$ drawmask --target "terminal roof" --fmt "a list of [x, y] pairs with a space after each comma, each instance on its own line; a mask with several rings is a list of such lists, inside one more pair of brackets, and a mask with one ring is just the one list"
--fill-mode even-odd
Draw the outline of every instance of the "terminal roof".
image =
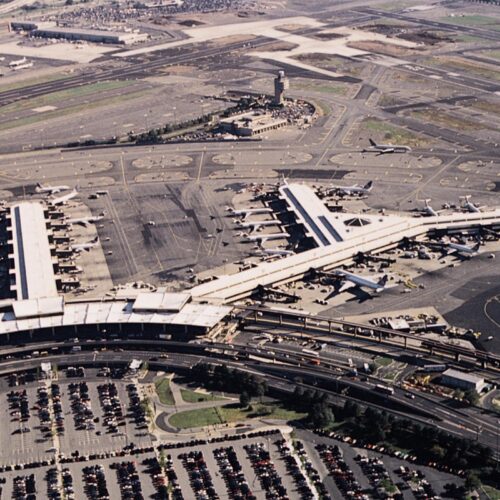
[[133, 306], [133, 312], [148, 311], [164, 311], [177, 312], [181, 310], [190, 298], [190, 293], [146, 292], [138, 294]]
[[17, 298], [19, 300], [58, 296], [50, 247], [47, 232], [46, 223], [43, 206], [39, 203], [29, 202], [21, 202], [11, 207], [11, 224], [13, 244], [13, 253]]

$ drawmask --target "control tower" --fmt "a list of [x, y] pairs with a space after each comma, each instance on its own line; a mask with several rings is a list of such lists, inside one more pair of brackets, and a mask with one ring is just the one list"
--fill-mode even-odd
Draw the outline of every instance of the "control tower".
[[274, 80], [274, 95], [273, 104], [277, 106], [283, 105], [284, 99], [284, 91], [289, 88], [289, 80], [285, 76], [285, 71], [280, 70], [277, 77]]

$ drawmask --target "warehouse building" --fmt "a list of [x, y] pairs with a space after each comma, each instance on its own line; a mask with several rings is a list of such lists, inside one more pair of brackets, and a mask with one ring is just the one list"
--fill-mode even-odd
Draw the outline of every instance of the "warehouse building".
[[34, 22], [14, 21], [10, 24], [12, 30], [21, 31], [27, 31], [31, 36], [47, 38], [94, 42], [95, 43], [102, 43], [126, 45], [148, 40], [148, 35], [144, 33], [128, 32], [120, 32], [103, 30], [87, 29], [76, 27], [61, 27], [57, 26], [52, 23], [44, 22], [38, 23]]
[[485, 385], [485, 381], [484, 378], [472, 374], [466, 373], [453, 369], [447, 369], [441, 376], [441, 383], [450, 387], [461, 389], [465, 391], [474, 390], [479, 393], [481, 392]]

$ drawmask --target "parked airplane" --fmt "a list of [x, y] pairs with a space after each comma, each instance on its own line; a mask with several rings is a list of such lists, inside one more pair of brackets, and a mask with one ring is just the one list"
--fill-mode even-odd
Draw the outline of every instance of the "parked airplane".
[[66, 223], [70, 225], [76, 224], [81, 225], [85, 227], [92, 223], [95, 223], [100, 220], [103, 219], [103, 216], [89, 216], [91, 217], [76, 218], [68, 219], [67, 218]]
[[370, 138], [369, 140], [371, 147], [370, 145], [369, 149], [364, 149], [363, 152], [375, 152], [379, 154], [396, 153], [404, 153], [411, 152], [411, 147], [402, 145], [382, 144], [378, 144]]
[[282, 249], [278, 248], [271, 248], [267, 249], [262, 249], [259, 254], [263, 254], [271, 256], [288, 256], [293, 255], [296, 253], [291, 250]]
[[263, 241], [279, 239], [287, 238], [290, 236], [289, 233], [285, 232], [281, 232], [279, 233], [275, 233], [255, 235], [244, 234], [243, 236], [245, 240], [245, 241], [252, 242], [263, 242]]
[[470, 257], [477, 255], [480, 247], [480, 243], [478, 240], [475, 245], [471, 246], [460, 243], [457, 243], [449, 241], [443, 241], [439, 242], [429, 242], [425, 245], [431, 247], [436, 247], [443, 251], [447, 255], [460, 254], [465, 256]]
[[57, 198], [52, 198], [47, 201], [52, 205], [56, 206], [57, 205], [63, 205], [67, 203], [70, 200], [74, 198], [78, 195], [78, 191], [74, 188], [71, 192], [61, 196]]
[[385, 288], [388, 279], [388, 275], [385, 275], [377, 281], [354, 274], [344, 270], [335, 270], [334, 274], [341, 278], [344, 282], [338, 291], [340, 293], [353, 286], [364, 287], [372, 289], [377, 293], [382, 292]]
[[479, 207], [472, 202], [470, 200], [471, 195], [467, 195], [459, 198], [464, 199], [464, 203], [463, 208], [472, 213], [480, 213], [481, 211], [481, 207]]
[[433, 207], [429, 205], [430, 200], [432, 199], [425, 199], [424, 202], [425, 203], [424, 207], [421, 211], [422, 215], [429, 216], [439, 216], [441, 212], [442, 211], [437, 211], [432, 208]]
[[69, 190], [70, 188], [69, 186], [63, 185], [55, 186], [45, 185], [38, 183], [37, 183], [35, 189], [36, 193], [43, 193], [54, 194], [58, 193], [62, 191]]
[[256, 230], [261, 227], [279, 225], [281, 224], [281, 222], [277, 220], [262, 221], [258, 221], [244, 222], [237, 220], [235, 224], [241, 228], [250, 229], [253, 231]]
[[332, 192], [341, 196], [359, 196], [366, 195], [372, 191], [373, 185], [373, 181], [369, 181], [368, 183], [363, 186], [356, 184], [352, 186], [332, 186], [328, 188], [327, 192], [328, 194], [332, 193]]
[[445, 243], [443, 248], [447, 250], [447, 254], [450, 255], [458, 253], [459, 254], [463, 254], [467, 256], [473, 256], [477, 255], [480, 247], [480, 242], [478, 241], [474, 246], [470, 246], [463, 244], [455, 243], [451, 242]]
[[263, 207], [259, 208], [252, 208], [248, 209], [236, 210], [231, 207], [226, 207], [226, 211], [228, 211], [231, 215], [236, 216], [243, 216], [243, 219], [245, 219], [249, 216], [253, 214], [257, 214], [272, 213], [272, 209], [270, 208]]
[[73, 245], [71, 247], [74, 252], [79, 253], [83, 251], [88, 251], [97, 245], [99, 241], [99, 237], [97, 235], [94, 239], [89, 242], [81, 244]]

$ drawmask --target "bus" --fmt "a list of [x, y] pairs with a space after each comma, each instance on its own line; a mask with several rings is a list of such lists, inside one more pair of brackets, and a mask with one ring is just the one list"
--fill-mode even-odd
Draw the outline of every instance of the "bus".
[[422, 371], [427, 372], [442, 372], [446, 370], [447, 369], [447, 365], [443, 364], [434, 364], [430, 365], [425, 365], [422, 367]]
[[394, 395], [394, 389], [391, 387], [380, 384], [375, 385], [375, 389], [376, 391], [386, 395]]

